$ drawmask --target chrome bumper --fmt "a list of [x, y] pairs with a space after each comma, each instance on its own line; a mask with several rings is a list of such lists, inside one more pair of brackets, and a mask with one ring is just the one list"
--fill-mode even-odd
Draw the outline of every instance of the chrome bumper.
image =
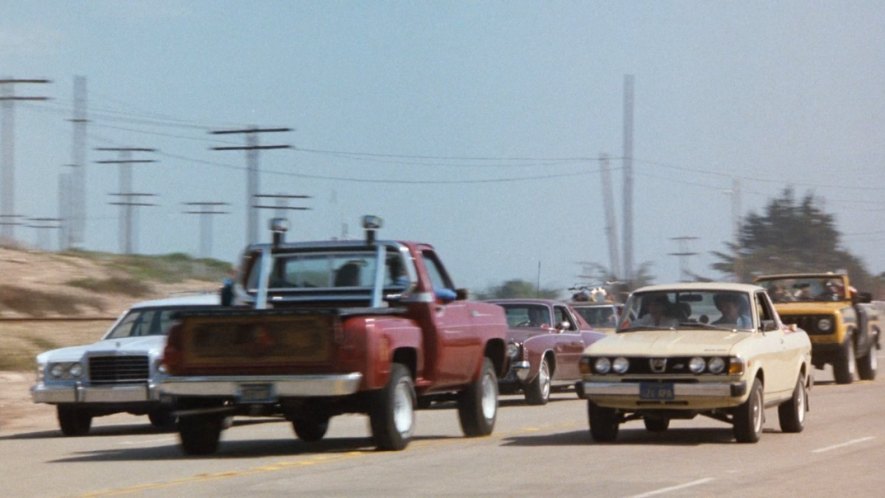
[[191, 377], [166, 377], [159, 386], [160, 395], [176, 397], [187, 396], [210, 397], [240, 397], [244, 386], [267, 385], [274, 397], [308, 397], [349, 395], [358, 391], [362, 378], [361, 372], [336, 375], [258, 376]]
[[35, 385], [31, 389], [32, 400], [36, 403], [48, 403], [52, 404], [65, 403], [114, 403], [159, 401], [159, 394], [156, 385], [147, 383], [141, 384], [132, 384], [120, 386], [85, 386], [81, 385], [58, 387], [48, 386], [44, 384]]
[[[737, 397], [744, 395], [747, 391], [746, 382], [741, 380], [736, 382], [677, 383], [672, 384], [674, 398], [701, 398], [708, 397], [712, 398]], [[581, 397], [604, 396], [609, 397], [640, 398], [640, 382], [579, 382], [576, 387]]]
[[530, 363], [527, 361], [519, 361], [512, 364], [509, 373], [508, 378], [512, 375], [521, 382], [525, 383], [529, 375], [530, 369]]

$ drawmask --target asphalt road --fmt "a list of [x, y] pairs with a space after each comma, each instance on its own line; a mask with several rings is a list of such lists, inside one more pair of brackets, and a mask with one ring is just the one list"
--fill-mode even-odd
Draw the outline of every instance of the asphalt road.
[[729, 425], [705, 418], [671, 422], [671, 429], [661, 435], [646, 432], [640, 420], [623, 425], [616, 444], [596, 444], [589, 437], [585, 404], [572, 393], [558, 393], [547, 407], [526, 406], [519, 396], [503, 396], [496, 428], [491, 437], [468, 439], [462, 437], [454, 408], [442, 406], [417, 412], [417, 438], [402, 452], [376, 452], [371, 445], [366, 417], [354, 415], [335, 417], [325, 440], [309, 445], [296, 439], [289, 423], [272, 419], [240, 419], [223, 434], [219, 453], [208, 457], [186, 457], [180, 452], [176, 433], [156, 431], [141, 417], [118, 415], [96, 419], [89, 437], [63, 438], [54, 423], [47, 422], [45, 429], [0, 433], [0, 496], [16, 497], [87, 496], [224, 496], [691, 496], [885, 496], [885, 373], [880, 380], [835, 386], [829, 371], [817, 371], [805, 432], [783, 435], [778, 426], [776, 409], [768, 409], [764, 433], [759, 444], [735, 444]]

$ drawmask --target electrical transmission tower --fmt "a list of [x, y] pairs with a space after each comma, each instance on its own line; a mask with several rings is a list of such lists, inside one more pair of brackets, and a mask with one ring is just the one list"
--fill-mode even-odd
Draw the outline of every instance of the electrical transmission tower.
[[288, 128], [258, 128], [253, 126], [246, 129], [211, 131], [210, 134], [245, 134], [246, 146], [226, 146], [212, 147], [212, 150], [246, 150], [247, 167], [246, 220], [247, 218], [246, 235], [246, 244], [258, 243], [257, 209], [252, 204], [252, 200], [257, 194], [259, 186], [259, 175], [258, 152], [262, 150], [291, 148], [291, 145], [258, 145], [258, 133], [287, 132], [292, 130]]
[[135, 215], [135, 208], [145, 206], [155, 206], [155, 204], [137, 201], [141, 198], [156, 196], [153, 194], [132, 192], [132, 164], [153, 163], [157, 160], [141, 160], [131, 159], [132, 152], [155, 152], [156, 149], [131, 147], [107, 148], [95, 148], [95, 150], [100, 151], [118, 152], [118, 160], [105, 160], [95, 161], [99, 164], [116, 164], [120, 166], [119, 177], [119, 192], [109, 194], [123, 199], [116, 202], [112, 202], [108, 204], [120, 206], [119, 224], [120, 232], [120, 242], [121, 252], [128, 254], [134, 254], [133, 231], [133, 219]]
[[0, 79], [0, 104], [2, 104], [2, 118], [0, 124], [0, 147], [2, 147], [2, 160], [0, 164], [2, 171], [0, 197], [0, 243], [11, 243], [15, 240], [14, 226], [22, 224], [14, 220], [23, 216], [15, 213], [14, 195], [15, 191], [14, 182], [15, 177], [14, 168], [14, 104], [18, 101], [38, 101], [49, 100], [45, 97], [16, 96], [14, 90], [14, 84], [40, 84], [49, 83], [49, 80], [39, 79], [8, 79]]
[[200, 215], [200, 257], [205, 258], [210, 258], [212, 249], [212, 216], [216, 215], [229, 214], [227, 211], [215, 211], [222, 206], [229, 206], [228, 202], [214, 202], [208, 201], [206, 202], [185, 202], [184, 205], [193, 207], [197, 210], [184, 211], [185, 214], [196, 214]]

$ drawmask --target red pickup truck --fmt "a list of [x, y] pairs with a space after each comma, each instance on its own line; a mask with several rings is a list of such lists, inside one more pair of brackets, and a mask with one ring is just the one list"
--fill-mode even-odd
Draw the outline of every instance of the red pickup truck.
[[307, 442], [323, 439], [331, 417], [343, 413], [368, 413], [374, 444], [380, 450], [401, 450], [409, 444], [414, 431], [417, 401], [443, 395], [456, 398], [462, 432], [468, 437], [491, 434], [497, 415], [498, 398], [497, 379], [506, 372], [506, 319], [501, 306], [467, 300], [465, 290], [456, 289], [431, 244], [376, 239], [380, 218], [364, 216], [365, 240], [285, 243], [285, 220], [272, 220], [273, 243], [249, 245], [244, 252], [237, 277], [222, 290], [222, 308], [180, 314], [168, 337], [162, 366], [167, 376], [160, 383], [161, 400], [172, 405], [179, 418], [178, 428], [183, 451], [188, 454], [208, 454], [216, 452], [227, 417], [281, 415], [292, 422], [296, 436]]

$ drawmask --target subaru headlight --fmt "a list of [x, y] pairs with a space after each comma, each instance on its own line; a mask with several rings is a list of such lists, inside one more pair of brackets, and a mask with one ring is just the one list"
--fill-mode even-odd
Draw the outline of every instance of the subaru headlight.
[[706, 363], [704, 359], [700, 357], [692, 357], [689, 362], [689, 369], [692, 373], [699, 374], [703, 372], [706, 366]]
[[822, 318], [817, 321], [816, 326], [819, 331], [824, 332], [830, 332], [833, 326], [833, 322], [831, 318]]
[[612, 363], [612, 370], [618, 374], [622, 374], [626, 373], [629, 367], [629, 361], [624, 357], [616, 357]]
[[707, 367], [710, 373], [719, 374], [723, 372], [725, 368], [725, 360], [720, 357], [715, 357], [708, 360]]
[[594, 364], [594, 368], [597, 373], [602, 374], [607, 374], [611, 369], [611, 361], [605, 357], [600, 357], [602, 358], [597, 358]]

